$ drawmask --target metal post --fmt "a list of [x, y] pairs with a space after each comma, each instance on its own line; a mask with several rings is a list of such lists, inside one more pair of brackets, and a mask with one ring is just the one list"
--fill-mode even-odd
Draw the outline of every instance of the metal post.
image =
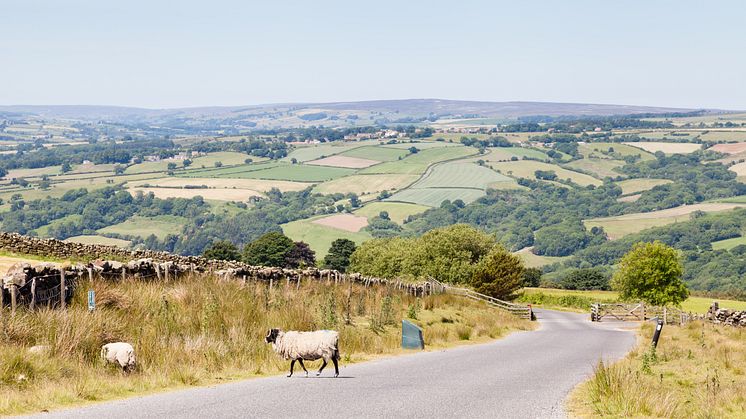
[[656, 328], [653, 337], [652, 344], [653, 348], [656, 348], [658, 343], [659, 338], [664, 324], [664, 320], [659, 318], [657, 322]]

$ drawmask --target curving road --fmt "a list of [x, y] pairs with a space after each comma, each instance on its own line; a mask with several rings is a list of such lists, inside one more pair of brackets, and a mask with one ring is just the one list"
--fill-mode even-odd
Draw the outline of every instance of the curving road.
[[262, 378], [209, 387], [197, 388], [92, 405], [87, 407], [39, 414], [37, 418], [213, 418], [338, 417], [342, 418], [419, 417], [549, 418], [565, 416], [563, 405], [570, 390], [589, 375], [599, 359], [614, 359], [622, 357], [635, 344], [635, 336], [628, 325], [608, 323], [604, 324], [590, 323], [587, 315], [542, 310], [536, 312], [542, 327], [538, 331], [514, 333], [503, 339], [485, 344], [466, 346], [442, 351], [418, 353], [347, 366], [342, 365], [340, 378], [332, 379], [333, 369], [327, 368], [321, 378], [304, 378], [302, 374], [292, 378], [278, 377]]

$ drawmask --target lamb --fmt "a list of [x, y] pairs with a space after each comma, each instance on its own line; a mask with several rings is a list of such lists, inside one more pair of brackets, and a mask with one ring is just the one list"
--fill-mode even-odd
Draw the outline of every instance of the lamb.
[[136, 359], [134, 350], [131, 344], [123, 342], [104, 344], [101, 349], [101, 358], [107, 363], [117, 364], [127, 373], [133, 370], [136, 366]]
[[302, 361], [307, 360], [311, 361], [319, 359], [323, 359], [323, 363], [318, 371], [317, 376], [321, 374], [328, 361], [332, 360], [335, 370], [334, 378], [338, 377], [339, 373], [338, 362], [340, 356], [338, 347], [339, 335], [337, 331], [325, 330], [306, 332], [291, 331], [285, 332], [279, 329], [270, 329], [265, 338], [265, 343], [271, 343], [275, 352], [286, 360], [291, 359], [289, 378], [293, 375], [293, 370], [296, 359], [300, 364], [308, 377], [308, 372]]

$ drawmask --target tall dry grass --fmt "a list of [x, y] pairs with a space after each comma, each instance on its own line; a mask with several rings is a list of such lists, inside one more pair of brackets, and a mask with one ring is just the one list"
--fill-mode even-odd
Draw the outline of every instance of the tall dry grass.
[[[108, 399], [172, 388], [219, 382], [225, 380], [277, 373], [287, 370], [288, 363], [278, 358], [262, 340], [268, 328], [279, 327], [288, 330], [310, 330], [331, 327], [340, 331], [342, 365], [382, 354], [392, 354], [400, 351], [400, 320], [407, 316], [422, 326], [427, 347], [441, 347], [460, 341], [496, 338], [511, 330], [532, 328], [530, 323], [468, 300], [446, 295], [418, 299], [381, 287], [366, 288], [350, 284], [330, 285], [307, 282], [298, 290], [282, 281], [271, 290], [264, 283], [221, 281], [211, 277], [193, 277], [170, 283], [147, 283], [131, 281], [116, 284], [100, 281], [82, 284], [68, 310], [20, 311], [12, 318], [7, 311], [2, 314], [0, 340], [0, 415], [36, 411], [89, 401]], [[99, 358], [100, 346], [113, 340], [133, 343], [139, 360], [136, 373], [126, 375], [116, 368], [104, 365]], [[86, 292], [89, 288], [96, 291], [97, 309], [90, 314], [86, 308]], [[27, 349], [34, 345], [49, 345], [49, 354], [32, 355]]]
[[653, 331], [653, 324], [645, 324], [640, 331], [640, 345], [623, 360], [612, 364], [598, 363], [592, 377], [573, 392], [568, 406], [573, 416], [588, 417], [740, 418], [746, 418], [746, 330], [701, 322], [693, 322], [683, 326], [664, 326], [657, 350], [651, 349], [650, 342]]

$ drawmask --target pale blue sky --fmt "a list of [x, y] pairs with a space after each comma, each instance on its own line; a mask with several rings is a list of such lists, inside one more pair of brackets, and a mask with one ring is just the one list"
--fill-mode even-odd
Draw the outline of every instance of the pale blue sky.
[[742, 1], [622, 0], [572, 1], [308, 1], [206, 1], [1, 0], [0, 9], [0, 104], [97, 104], [160, 107], [411, 98], [552, 101], [746, 109], [746, 5]]

